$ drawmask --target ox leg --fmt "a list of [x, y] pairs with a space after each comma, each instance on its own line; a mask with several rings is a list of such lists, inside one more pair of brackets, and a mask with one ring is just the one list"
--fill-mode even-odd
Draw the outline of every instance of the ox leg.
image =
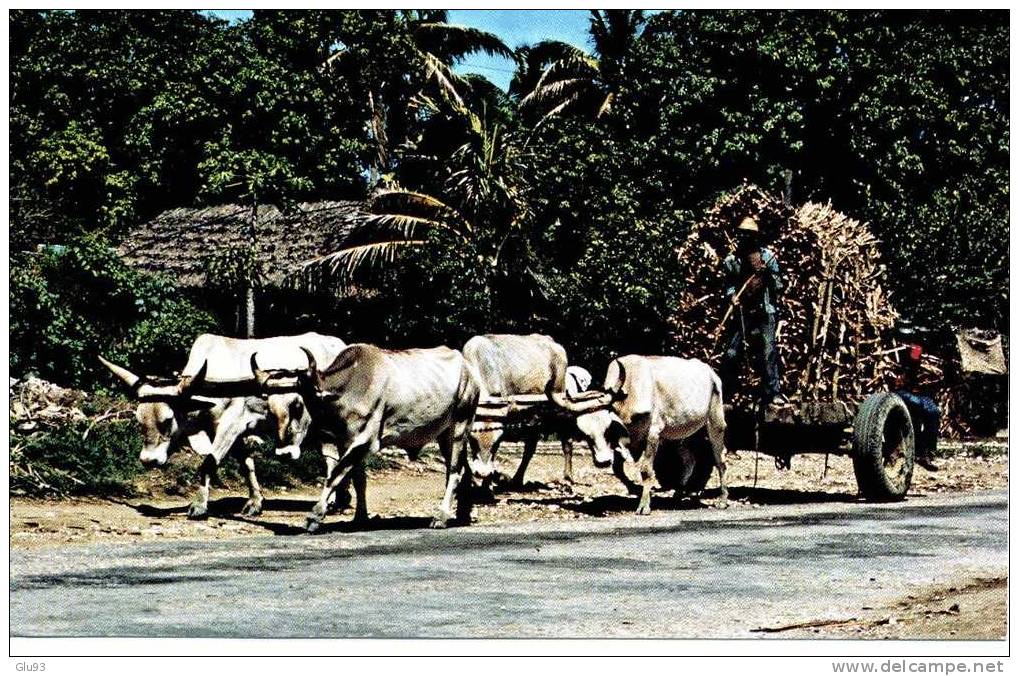
[[[446, 470], [447, 482], [443, 500], [430, 525], [431, 528], [445, 528], [451, 520], [464, 524], [469, 524], [471, 517], [471, 484], [466, 461], [466, 437], [467, 425], [461, 422], [453, 424], [453, 429], [440, 437], [439, 444], [446, 462]], [[453, 503], [456, 499], [456, 513], [453, 512]]]
[[629, 493], [635, 496], [641, 494], [641, 489], [640, 485], [632, 481], [627, 475], [625, 471], [625, 459], [621, 453], [617, 452], [613, 453], [612, 468], [613, 473], [624, 485]]
[[574, 484], [573, 469], [573, 443], [571, 439], [563, 438], [561, 441], [564, 461], [563, 476], [563, 481], [567, 484]]
[[365, 524], [369, 519], [366, 501], [366, 460], [371, 451], [369, 451], [369, 454], [365, 454], [354, 466], [351, 471], [352, 482], [356, 498], [355, 512], [353, 522], [360, 524]]
[[[311, 532], [318, 531], [327, 511], [327, 504], [330, 496], [348, 477], [358, 464], [363, 465], [368, 454], [379, 450], [380, 442], [378, 438], [379, 420], [377, 416], [367, 422], [365, 426], [353, 439], [345, 451], [331, 469], [326, 478], [320, 498], [306, 518], [306, 531]], [[355, 514], [366, 513], [366, 505], [364, 501], [364, 494], [358, 496], [358, 504], [355, 509]]]
[[[340, 513], [351, 505], [351, 501], [349, 481], [343, 480], [331, 494], [327, 502], [327, 514]], [[323, 482], [324, 486], [339, 461], [339, 450], [335, 444], [323, 441], [321, 448], [326, 467]]]
[[203, 519], [208, 517], [208, 505], [211, 481], [216, 472], [217, 464], [215, 457], [212, 455], [205, 455], [199, 469], [199, 488], [196, 496], [189, 506], [187, 515], [189, 519]]
[[[726, 464], [724, 460], [726, 451], [724, 441], [725, 431], [724, 414], [713, 415], [707, 424], [708, 434], [713, 453], [715, 466], [718, 472], [720, 487], [720, 498], [716, 504], [717, 508], [728, 508], [728, 493], [725, 480]], [[717, 408], [721, 409], [720, 402]], [[721, 418], [721, 424], [718, 423]]]
[[334, 461], [329, 473], [326, 477], [320, 498], [306, 518], [306, 530], [310, 533], [317, 532], [328, 510], [327, 504], [330, 497], [340, 483], [347, 479], [355, 463], [360, 462], [361, 458], [348, 451], [339, 461]]
[[639, 462], [641, 486], [641, 494], [636, 512], [639, 515], [647, 515], [651, 513], [651, 493], [655, 481], [654, 462], [659, 442], [660, 430], [652, 429], [648, 432], [645, 447]]
[[257, 479], [255, 468], [255, 461], [253, 455], [246, 455], [243, 460], [246, 470], [246, 475], [249, 491], [249, 499], [240, 512], [241, 516], [253, 517], [258, 515], [262, 512], [263, 502], [263, 497], [260, 486]]
[[511, 481], [511, 486], [516, 489], [521, 489], [524, 485], [525, 474], [531, 460], [535, 454], [539, 438], [535, 435], [529, 435], [524, 442], [524, 449], [520, 463]]

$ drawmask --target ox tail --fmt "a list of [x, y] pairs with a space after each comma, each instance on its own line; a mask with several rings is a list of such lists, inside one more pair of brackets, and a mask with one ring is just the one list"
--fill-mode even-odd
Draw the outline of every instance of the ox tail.
[[716, 429], [725, 430], [726, 426], [724, 407], [724, 399], [721, 379], [714, 371], [709, 369], [712, 382], [712, 392], [709, 407], [709, 416], [712, 424]]

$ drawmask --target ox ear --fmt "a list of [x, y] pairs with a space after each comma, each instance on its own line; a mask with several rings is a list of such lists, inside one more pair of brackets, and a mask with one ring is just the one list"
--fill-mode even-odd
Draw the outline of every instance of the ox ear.
[[605, 433], [606, 439], [611, 447], [616, 448], [624, 444], [629, 442], [629, 433], [626, 427], [619, 418], [613, 415], [610, 423]]
[[142, 383], [143, 379], [126, 368], [117, 365], [107, 360], [103, 356], [98, 355], [99, 360], [111, 373], [125, 384], [129, 388], [136, 391]]
[[626, 371], [622, 362], [618, 360], [616, 361], [619, 371], [619, 378], [615, 386], [611, 391], [612, 399], [614, 401], [619, 401], [626, 398], [625, 386], [626, 380]]

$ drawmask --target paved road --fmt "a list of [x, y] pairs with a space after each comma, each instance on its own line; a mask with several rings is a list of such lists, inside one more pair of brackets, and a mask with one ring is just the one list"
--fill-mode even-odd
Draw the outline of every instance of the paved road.
[[729, 637], [748, 636], [753, 628], [800, 620], [846, 616], [866, 602], [903, 595], [916, 585], [951, 581], [969, 575], [1007, 574], [1007, 511], [1005, 490], [953, 497], [917, 498], [895, 505], [838, 504], [783, 506], [725, 512], [707, 509], [574, 522], [460, 528], [446, 531], [396, 530], [210, 542], [194, 541], [117, 545], [12, 552], [10, 591], [11, 633], [16, 636], [425, 637]]

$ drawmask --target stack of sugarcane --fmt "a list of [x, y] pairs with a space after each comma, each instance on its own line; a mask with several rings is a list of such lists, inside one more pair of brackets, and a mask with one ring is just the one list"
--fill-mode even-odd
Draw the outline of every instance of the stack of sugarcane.
[[[897, 316], [882, 288], [884, 272], [875, 238], [866, 225], [834, 210], [830, 204], [808, 203], [794, 209], [755, 186], [747, 184], [720, 200], [694, 228], [676, 253], [687, 285], [678, 299], [674, 320], [672, 353], [705, 359], [717, 368], [725, 345], [725, 338], [736, 322], [741, 321], [739, 308], [729, 311], [723, 260], [734, 248], [734, 230], [744, 217], [754, 217], [768, 248], [774, 251], [781, 269], [783, 288], [779, 301], [777, 340], [782, 367], [783, 392], [792, 398], [807, 401], [855, 398], [889, 386], [898, 363], [889, 334]], [[741, 404], [751, 402], [758, 384], [751, 349], [743, 363], [739, 391], [725, 395], [728, 400]]]

